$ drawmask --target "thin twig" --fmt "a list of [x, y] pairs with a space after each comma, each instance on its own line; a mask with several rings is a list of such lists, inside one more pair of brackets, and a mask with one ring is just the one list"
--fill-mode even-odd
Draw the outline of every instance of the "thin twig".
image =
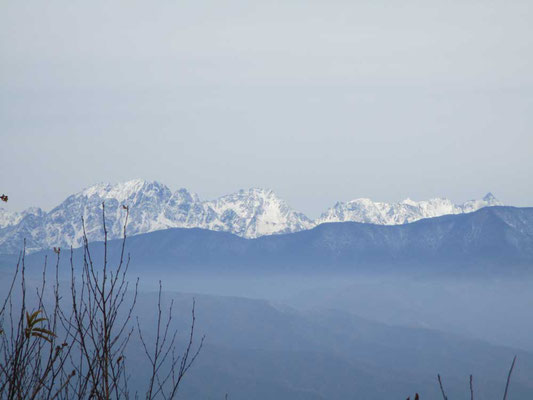
[[440, 374], [437, 375], [440, 388], [442, 395], [444, 400], [448, 400], [448, 399], [445, 393], [442, 382]]
[[506, 400], [507, 398], [508, 389], [511, 377], [513, 371], [517, 356], [515, 355], [514, 357], [510, 368], [509, 371], [505, 388], [504, 397], [503, 395], [503, 400]]

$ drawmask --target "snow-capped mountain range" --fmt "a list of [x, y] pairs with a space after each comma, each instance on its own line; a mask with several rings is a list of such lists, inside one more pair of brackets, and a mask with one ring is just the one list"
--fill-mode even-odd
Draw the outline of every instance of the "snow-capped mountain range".
[[395, 225], [409, 223], [421, 219], [442, 216], [442, 215], [468, 213], [472, 212], [484, 207], [503, 205], [490, 192], [480, 200], [471, 200], [459, 205], [453, 204], [450, 200], [443, 198], [437, 198], [419, 202], [408, 199], [398, 203], [373, 202], [372, 200], [365, 198], [356, 199], [345, 203], [339, 202], [325, 212], [316, 221], [317, 224], [328, 222], [338, 222], [351, 221], [384, 225]]
[[173, 193], [168, 187], [158, 182], [137, 179], [117, 184], [97, 184], [69, 197], [48, 213], [36, 207], [17, 213], [12, 213], [0, 208], [0, 254], [16, 253], [21, 249], [24, 238], [28, 252], [55, 246], [66, 247], [82, 245], [83, 232], [81, 219], [83, 215], [88, 241], [102, 240], [101, 205], [105, 203], [109, 239], [122, 237], [125, 212], [123, 205], [128, 206], [130, 211], [127, 233], [132, 235], [177, 227], [188, 228], [195, 227], [218, 231], [230, 232], [245, 238], [254, 238], [265, 235], [295, 232], [310, 229], [321, 223], [351, 221], [384, 225], [402, 224], [430, 217], [471, 212], [487, 206], [503, 205], [490, 192], [481, 200], [473, 200], [457, 206], [447, 199], [435, 199], [417, 202], [408, 199], [398, 203], [373, 202], [369, 199], [357, 199], [345, 203], [339, 202], [314, 221], [293, 210], [271, 190], [254, 188], [227, 195], [214, 200], [203, 201], [195, 194], [181, 188]]

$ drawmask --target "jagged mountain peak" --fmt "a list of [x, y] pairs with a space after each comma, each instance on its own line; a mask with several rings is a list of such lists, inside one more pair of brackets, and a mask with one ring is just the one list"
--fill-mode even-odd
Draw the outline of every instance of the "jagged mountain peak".
[[109, 238], [122, 237], [125, 214], [122, 205], [129, 206], [128, 234], [132, 235], [176, 227], [192, 228], [197, 227], [213, 230], [230, 232], [243, 237], [250, 238], [269, 234], [293, 232], [311, 228], [314, 223], [302, 214], [294, 211], [270, 189], [252, 188], [223, 196], [215, 200], [203, 201], [197, 195], [184, 188], [179, 189], [172, 193], [168, 187], [156, 181], [135, 179], [124, 182], [116, 183], [98, 183], [72, 195], [48, 213], [44, 213], [25, 219], [18, 215], [14, 216], [6, 212], [0, 212], [0, 253], [18, 252], [22, 237], [28, 238], [28, 250], [34, 250], [55, 246], [78, 246], [82, 244], [82, 231], [81, 218], [84, 218], [86, 231], [90, 241], [102, 240], [102, 202], [106, 207], [106, 222]]
[[142, 179], [135, 179], [114, 184], [106, 183], [98, 183], [88, 187], [73, 196], [81, 197], [80, 196], [91, 198], [95, 196], [102, 199], [114, 199], [118, 201], [126, 201], [133, 198], [136, 195], [140, 193], [148, 193], [157, 194], [161, 193], [170, 194], [170, 189], [166, 186], [156, 181], [149, 181]]
[[220, 216], [220, 220], [213, 225], [213, 230], [227, 230], [244, 237], [251, 238], [269, 234], [293, 232], [310, 228], [314, 224], [306, 216], [291, 209], [287, 203], [276, 195], [272, 189], [251, 188], [246, 190], [240, 190], [235, 193], [226, 195], [212, 201], [206, 202], [209, 208]]
[[417, 204], [417, 202], [408, 197], [408, 198], [405, 199], [400, 202], [403, 204], [409, 205], [412, 206], [416, 206]]
[[177, 190], [172, 194], [172, 200], [174, 201], [191, 203], [194, 202], [200, 202], [200, 200], [199, 196], [195, 193], [189, 191], [189, 190], [185, 188], [181, 188]]
[[70, 196], [48, 213], [36, 208], [13, 214], [0, 208], [0, 253], [14, 253], [20, 250], [23, 238], [27, 239], [29, 251], [56, 246], [78, 246], [82, 244], [81, 216], [84, 217], [89, 241], [102, 240], [102, 201], [106, 206], [106, 223], [110, 239], [122, 237], [125, 212], [122, 205], [129, 205], [130, 215], [127, 231], [131, 235], [155, 231], [174, 227], [189, 228], [197, 227], [212, 230], [230, 232], [245, 238], [253, 238], [265, 235], [294, 232], [309, 229], [323, 222], [339, 222], [350, 221], [386, 225], [402, 224], [440, 215], [471, 212], [483, 207], [502, 204], [489, 193], [481, 200], [474, 200], [455, 206], [450, 200], [443, 198], [415, 201], [408, 198], [398, 203], [375, 202], [368, 198], [360, 198], [345, 202], [338, 202], [318, 219], [314, 221], [293, 209], [271, 189], [254, 187], [225, 195], [213, 200], [202, 201], [197, 194], [182, 187], [172, 193], [170, 189], [160, 182], [141, 179], [134, 179], [117, 183], [98, 183]]
[[206, 202], [211, 206], [218, 209], [224, 210], [227, 208], [240, 209], [247, 214], [260, 212], [263, 208], [267, 207], [285, 208], [290, 209], [286, 202], [277, 195], [272, 189], [254, 188], [250, 188], [248, 189], [241, 189], [237, 192], [224, 195], [216, 199]]
[[490, 192], [481, 200], [473, 200], [457, 205], [447, 198], [441, 197], [433, 198], [428, 200], [416, 201], [409, 198], [397, 203], [375, 202], [367, 198], [363, 198], [352, 200], [346, 203], [339, 202], [322, 214], [317, 221], [318, 224], [328, 222], [342, 222], [349, 221], [367, 223], [390, 225], [395, 225], [413, 222], [425, 218], [430, 218], [450, 214], [457, 214], [475, 211], [486, 206], [502, 205]]
[[240, 189], [236, 192], [224, 195], [218, 199], [227, 198], [237, 197], [246, 198], [244, 197], [253, 198], [269, 198], [267, 197], [275, 198], [279, 198], [272, 189], [266, 188], [253, 187], [246, 189]]
[[[348, 201], [349, 204], [374, 204], [374, 202], [369, 198], [358, 198]], [[338, 204], [343, 204], [343, 202], [338, 202]]]
[[489, 192], [481, 199], [484, 201], [488, 203], [500, 205], [504, 205], [490, 192]]

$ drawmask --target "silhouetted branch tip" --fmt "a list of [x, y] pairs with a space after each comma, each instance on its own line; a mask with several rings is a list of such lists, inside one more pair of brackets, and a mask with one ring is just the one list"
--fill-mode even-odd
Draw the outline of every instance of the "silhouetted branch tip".
[[508, 390], [512, 373], [514, 368], [517, 357], [515, 354], [511, 366], [508, 373], [505, 389], [504, 393], [503, 400], [506, 400], [507, 398]]
[[441, 392], [442, 395], [444, 400], [448, 400], [447, 396], [446, 395], [443, 387], [442, 380], [440, 374], [437, 375], [438, 379], [439, 385]]

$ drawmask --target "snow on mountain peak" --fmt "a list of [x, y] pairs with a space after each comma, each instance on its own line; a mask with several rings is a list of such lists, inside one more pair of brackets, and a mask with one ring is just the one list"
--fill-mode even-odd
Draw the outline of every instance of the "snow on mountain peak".
[[21, 212], [12, 212], [8, 211], [3, 208], [0, 208], [0, 229], [15, 225], [19, 223], [23, 219], [28, 216], [40, 216], [44, 214], [44, 212], [42, 209], [35, 207], [31, 207]]
[[22, 237], [28, 238], [28, 247], [30, 251], [56, 246], [67, 247], [72, 246], [76, 247], [82, 244], [82, 224], [81, 217], [83, 217], [89, 241], [102, 240], [102, 203], [106, 203], [106, 223], [109, 239], [122, 237], [125, 212], [121, 205], [129, 205], [129, 217], [127, 231], [130, 235], [177, 227], [191, 228], [196, 227], [213, 230], [230, 232], [246, 238], [252, 238], [268, 234], [292, 232], [312, 228], [313, 222], [303, 215], [294, 211], [270, 189], [253, 188], [236, 192], [210, 201], [202, 201], [197, 195], [182, 188], [172, 193], [168, 187], [158, 182], [136, 179], [115, 184], [99, 183], [91, 186], [69, 197], [48, 213], [36, 214], [31, 218], [24, 218], [0, 209], [0, 253], [16, 252], [20, 247]]
[[418, 203], [415, 201], [409, 198], [407, 198], [405, 199], [400, 203], [412, 206], [416, 206]]
[[115, 184], [103, 183], [99, 183], [89, 187], [80, 192], [76, 196], [84, 196], [90, 198], [95, 196], [103, 200], [108, 199], [114, 199], [120, 202], [124, 202], [133, 198], [137, 194], [142, 192], [146, 195], [164, 192], [171, 193], [169, 188], [155, 181], [152, 182], [140, 179], [135, 179], [124, 182]]
[[437, 198], [421, 201], [415, 201], [408, 198], [398, 203], [394, 203], [374, 202], [368, 199], [358, 199], [350, 201], [346, 203], [337, 203], [320, 216], [316, 223], [318, 224], [328, 222], [342, 222], [349, 221], [367, 223], [390, 225], [394, 225], [408, 223], [416, 221], [420, 219], [436, 217], [444, 215], [471, 212], [487, 206], [502, 205], [490, 192], [481, 200], [471, 200], [459, 205], [453, 204], [449, 199], [443, 198]]
[[310, 228], [313, 224], [307, 217], [291, 209], [286, 202], [278, 197], [271, 189], [252, 188], [247, 190], [240, 190], [239, 192], [223, 196], [215, 200], [206, 203], [220, 218], [211, 225], [213, 230], [227, 230], [244, 237], [252, 238], [268, 234], [292, 232]]
[[20, 220], [20, 214], [18, 213], [8, 211], [3, 208], [0, 208], [0, 229], [18, 223]]
[[404, 200], [398, 203], [375, 202], [367, 198], [359, 198], [345, 203], [340, 201], [314, 221], [294, 210], [270, 189], [252, 188], [225, 195], [213, 200], [204, 201], [183, 187], [172, 193], [168, 187], [158, 182], [135, 179], [117, 184], [98, 183], [70, 196], [48, 213], [38, 209], [29, 209], [19, 213], [12, 213], [0, 208], [0, 253], [16, 253], [21, 249], [22, 241], [26, 237], [29, 251], [58, 246], [65, 247], [82, 245], [82, 216], [89, 241], [102, 240], [102, 201], [106, 207], [106, 224], [110, 238], [122, 238], [125, 212], [121, 205], [129, 206], [128, 234], [132, 235], [170, 228], [199, 228], [230, 232], [245, 238], [253, 238], [265, 235], [294, 232], [309, 229], [321, 223], [349, 221], [390, 225], [407, 223], [423, 218], [474, 211], [482, 207], [502, 204], [489, 193], [481, 200], [472, 200], [456, 206], [448, 199], [433, 199], [422, 201]]

